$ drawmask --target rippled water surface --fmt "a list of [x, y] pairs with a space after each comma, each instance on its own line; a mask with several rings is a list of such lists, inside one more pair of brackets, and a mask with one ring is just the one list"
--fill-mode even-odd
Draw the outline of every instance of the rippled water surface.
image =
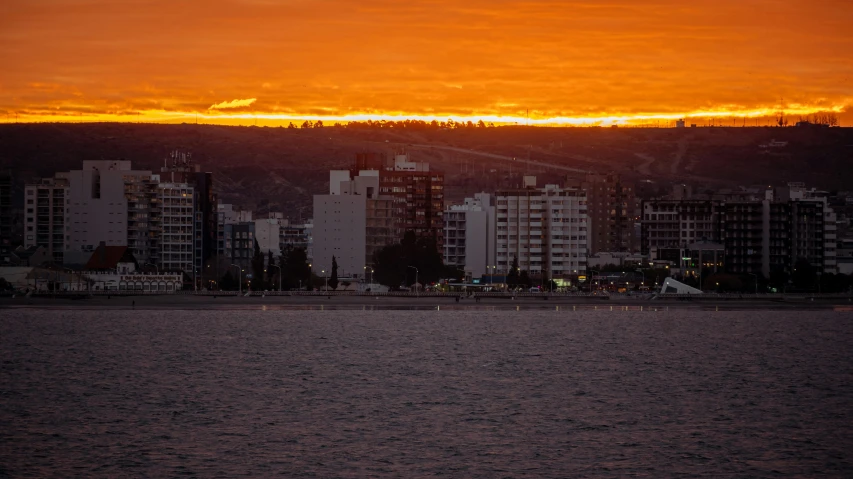
[[0, 311], [0, 477], [254, 476], [315, 477], [665, 477], [669, 476], [754, 477], [853, 475], [853, 314], [832, 312], [666, 313], [465, 312], [109, 311], [26, 311]]

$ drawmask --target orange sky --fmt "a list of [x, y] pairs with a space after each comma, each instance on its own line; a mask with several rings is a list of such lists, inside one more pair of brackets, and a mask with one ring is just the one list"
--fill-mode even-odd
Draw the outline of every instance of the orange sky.
[[532, 119], [569, 122], [581, 120], [604, 122], [732, 111], [739, 115], [773, 114], [782, 99], [789, 113], [835, 109], [845, 125], [853, 125], [853, 3], [849, 0], [585, 0], [581, 1], [425, 0], [2, 0], [0, 12], [0, 121], [86, 120], [131, 120], [182, 121], [197, 114], [205, 121], [243, 115], [237, 120], [291, 118], [347, 119], [352, 115], [475, 118], [512, 121], [524, 117], [528, 108]]

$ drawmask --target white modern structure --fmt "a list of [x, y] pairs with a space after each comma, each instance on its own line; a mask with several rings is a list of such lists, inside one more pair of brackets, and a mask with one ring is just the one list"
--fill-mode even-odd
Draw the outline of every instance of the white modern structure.
[[701, 290], [687, 285], [676, 280], [671, 277], [667, 277], [661, 286], [660, 293], [673, 294], [704, 294]]
[[299, 224], [293, 223], [280, 212], [270, 212], [268, 218], [254, 220], [255, 228], [255, 237], [262, 253], [266, 255], [270, 250], [276, 258], [289, 248], [302, 248], [306, 250], [306, 255], [310, 256], [309, 252], [311, 245], [310, 237], [312, 225], [310, 221], [305, 224]]
[[332, 257], [334, 256], [338, 266], [338, 274], [361, 272], [368, 263], [366, 252], [367, 196], [361, 195], [315, 195], [313, 205], [315, 223], [313, 248], [314, 252], [313, 265], [314, 273], [321, 276], [330, 274], [332, 266]]
[[496, 265], [495, 258], [496, 221], [495, 207], [493, 197], [487, 193], [478, 193], [472, 198], [466, 198], [462, 204], [449, 206], [444, 213], [444, 261], [446, 265], [454, 266], [465, 271], [466, 275], [473, 277], [480, 277], [490, 272], [488, 268]]
[[248, 222], [252, 221], [252, 212], [243, 210], [235, 210], [233, 204], [223, 204], [221, 203], [217, 205], [217, 211], [219, 215], [218, 224], [222, 225], [229, 224], [234, 224]]
[[372, 264], [373, 253], [378, 249], [399, 239], [396, 223], [393, 213], [393, 198], [379, 196], [379, 172], [375, 170], [364, 170], [352, 178], [347, 170], [330, 171], [330, 193], [326, 195], [315, 195], [313, 206], [314, 218], [310, 233], [313, 239], [309, 239], [314, 274], [330, 274], [333, 255], [337, 262], [339, 276], [350, 275], [355, 278], [364, 275], [365, 267]]
[[499, 191], [495, 194], [496, 204], [496, 260], [498, 274], [508, 274], [514, 258], [518, 259], [519, 269], [543, 281], [551, 279], [569, 279], [585, 273], [587, 258], [587, 201], [585, 192], [573, 189], [565, 189], [555, 185], [547, 185], [543, 188], [535, 188], [535, 178], [525, 177], [525, 187], [520, 189]]
[[281, 255], [280, 237], [282, 225], [286, 222], [281, 213], [270, 213], [270, 217], [255, 220], [255, 240], [257, 241], [260, 251], [266, 256], [270, 251], [276, 258]]
[[71, 171], [66, 174], [69, 182], [69, 194], [67, 204], [66, 250], [87, 252], [91, 253], [101, 242], [113, 246], [127, 246], [128, 236], [128, 203], [125, 186], [137, 179], [151, 178], [151, 171], [132, 170], [131, 162], [126, 160], [114, 161], [99, 160], [97, 161], [84, 161], [82, 170]]

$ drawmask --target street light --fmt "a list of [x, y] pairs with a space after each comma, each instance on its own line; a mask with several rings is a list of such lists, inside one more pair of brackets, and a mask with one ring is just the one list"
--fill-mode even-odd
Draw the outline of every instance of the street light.
[[372, 275], [374, 271], [374, 268], [369, 266], [364, 266], [364, 268], [363, 268], [365, 271], [370, 273], [370, 275], [368, 278], [368, 285], [369, 287], [372, 283]]
[[276, 265], [270, 265], [270, 267], [273, 267], [278, 269], [279, 273], [279, 292], [283, 291], [282, 290], [282, 274], [281, 267]]
[[644, 286], [645, 281], [644, 270], [640, 269], [637, 269], [636, 272], [641, 272], [642, 276], [642, 281], [641, 286]]
[[[592, 292], [593, 284], [595, 276], [596, 275], [594, 275], [590, 277], [589, 283], [590, 287], [589, 286], [590, 292], [591, 293]], [[600, 274], [600, 270], [589, 270], [589, 273], [598, 273], [599, 276]], [[599, 280], [599, 287], [600, 285], [600, 278]]]
[[415, 283], [416, 291], [416, 296], [418, 296], [418, 288], [417, 290], [418, 282], [418, 275], [419, 273], [418, 268], [417, 268], [413, 266], [407, 266], [407, 268], [410, 268], [415, 270], [416, 272], [416, 279]]
[[320, 271], [324, 274], [324, 277], [325, 285], [324, 292], [328, 293], [328, 279], [325, 273], [325, 271], [324, 269]]
[[238, 269], [238, 276], [239, 294], [242, 295], [242, 267], [238, 265], [234, 264], [229, 265], [235, 267]]

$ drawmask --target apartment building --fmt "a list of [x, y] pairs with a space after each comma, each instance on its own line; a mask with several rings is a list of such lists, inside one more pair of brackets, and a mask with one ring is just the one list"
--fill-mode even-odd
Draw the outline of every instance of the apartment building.
[[111, 161], [107, 160], [84, 161], [82, 169], [70, 171], [66, 174], [69, 182], [69, 193], [67, 205], [66, 251], [79, 252], [89, 255], [102, 241], [108, 246], [127, 246], [128, 238], [128, 199], [126, 195], [126, 185], [152, 178], [151, 172], [146, 170], [133, 170], [130, 161], [124, 160]]
[[334, 174], [332, 183], [337, 183], [348, 176], [352, 178], [374, 173], [379, 177], [378, 196], [392, 199], [394, 217], [398, 223], [393, 227], [398, 230], [401, 237], [407, 231], [412, 231], [419, 237], [429, 237], [434, 239], [441, 253], [443, 245], [444, 180], [444, 173], [431, 168], [428, 163], [410, 161], [409, 155], [403, 154], [395, 155], [390, 163], [386, 165], [383, 156], [367, 153], [356, 155], [355, 167], [348, 171], [340, 171]]
[[[730, 194], [711, 195], [716, 199], [666, 199], [643, 202], [642, 237], [642, 251], [653, 259], [678, 259], [681, 251], [695, 250], [695, 244], [713, 243], [721, 245], [721, 254], [715, 265], [720, 266], [722, 262], [727, 272], [741, 274], [760, 274], [767, 278], [775, 270], [791, 275], [796, 261], [804, 259], [822, 272], [833, 273], [837, 271], [836, 246], [836, 215], [827, 202], [828, 194], [812, 189], [806, 189], [801, 183], [791, 183], [786, 186], [748, 194]], [[663, 251], [678, 251], [669, 258], [663, 258]]]
[[[227, 258], [231, 264], [235, 264], [248, 271], [251, 271], [251, 261], [254, 255], [255, 231], [255, 222], [241, 222], [239, 223], [225, 224], [223, 227], [223, 236], [224, 240], [223, 249], [220, 253], [223, 258]], [[236, 271], [232, 270], [232, 274], [236, 277]]]
[[194, 277], [200, 273], [211, 258], [219, 252], [219, 232], [218, 221], [219, 217], [218, 200], [213, 188], [213, 178], [212, 173], [202, 171], [201, 166], [193, 161], [192, 153], [175, 150], [164, 161], [164, 165], [159, 173], [163, 182], [175, 184], [189, 184], [193, 189], [193, 265]]
[[160, 253], [159, 266], [162, 271], [184, 271], [194, 278], [201, 272], [198, 268], [194, 268], [195, 250], [194, 246], [195, 230], [195, 194], [193, 186], [184, 183], [159, 183], [157, 187], [158, 192], [159, 214], [159, 249]]
[[712, 200], [678, 200], [672, 199], [647, 201], [642, 203], [641, 252], [647, 255], [656, 249], [667, 248], [684, 248], [689, 244], [701, 241], [708, 242], [721, 242], [721, 226], [720, 203]]
[[589, 250], [591, 255], [601, 252], [633, 252], [639, 249], [638, 239], [635, 233], [635, 225], [639, 220], [639, 203], [635, 193], [634, 185], [615, 174], [600, 174], [590, 173], [581, 178], [567, 178], [564, 184], [566, 188], [578, 189], [586, 192], [588, 204], [589, 238]]
[[294, 224], [288, 221], [280, 227], [279, 236], [279, 241], [280, 249], [284, 251], [290, 248], [300, 248], [305, 249], [309, 262], [312, 258], [313, 248], [312, 240], [313, 222], [314, 221], [310, 220], [304, 223]]
[[543, 188], [536, 188], [534, 177], [525, 177], [522, 189], [496, 191], [496, 260], [498, 273], [508, 273], [514, 258], [518, 259], [519, 268], [542, 279], [572, 279], [586, 272], [588, 234], [587, 199], [585, 191], [562, 188], [556, 185], [547, 185]]
[[0, 170], [0, 264], [11, 260], [12, 246], [13, 219], [12, 206], [13, 175], [10, 170]]
[[480, 277], [491, 272], [497, 272], [491, 268], [496, 267], [495, 245], [496, 233], [496, 211], [493, 197], [487, 193], [478, 193], [472, 198], [466, 198], [462, 204], [449, 206], [444, 213], [444, 261], [446, 265], [462, 269], [467, 274], [473, 277]]
[[160, 176], [147, 170], [134, 170], [130, 161], [122, 160], [110, 161], [83, 161], [82, 169], [57, 173], [53, 176], [25, 186], [25, 244], [29, 246], [44, 246], [56, 262], [72, 265], [83, 265], [99, 245], [126, 247], [142, 267], [147, 264], [164, 271], [181, 271], [192, 275], [196, 273], [193, 263], [197, 255], [193, 245], [197, 227], [193, 186], [186, 183], [161, 182]]
[[67, 178], [60, 174], [53, 178], [47, 178], [35, 183], [25, 185], [25, 223], [24, 246], [28, 248], [35, 246], [41, 246], [45, 248], [52, 261], [57, 264], [63, 264], [64, 259], [66, 236], [66, 219], [69, 185]]
[[386, 245], [399, 241], [402, 235], [399, 228], [400, 222], [396, 215], [398, 204], [395, 198], [380, 195], [380, 174], [378, 170], [364, 170], [352, 178], [347, 170], [330, 171], [330, 194], [314, 196], [314, 208], [312, 256], [315, 271], [331, 271], [332, 255], [338, 264], [339, 274], [357, 277], [364, 274], [365, 268], [372, 264], [374, 253]]

